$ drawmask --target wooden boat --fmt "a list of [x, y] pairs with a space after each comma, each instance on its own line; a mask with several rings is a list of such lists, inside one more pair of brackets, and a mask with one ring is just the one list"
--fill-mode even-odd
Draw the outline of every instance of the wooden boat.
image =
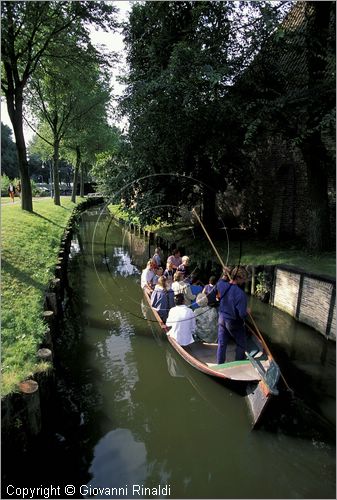
[[191, 365], [198, 370], [208, 375], [217, 379], [222, 379], [235, 385], [240, 386], [245, 385], [247, 400], [251, 411], [254, 427], [257, 425], [271, 398], [278, 395], [277, 385], [280, 377], [280, 370], [269, 350], [265, 348], [249, 324], [247, 325], [248, 335], [248, 346], [246, 354], [247, 359], [239, 361], [235, 361], [235, 352], [236, 346], [234, 342], [229, 343], [226, 353], [226, 362], [219, 365], [216, 362], [217, 344], [213, 343], [199, 342], [195, 342], [187, 346], [182, 346], [177, 343], [175, 339], [170, 336], [169, 329], [161, 319], [156, 310], [151, 307], [150, 292], [144, 291], [145, 298], [155, 318], [171, 345], [180, 356]]

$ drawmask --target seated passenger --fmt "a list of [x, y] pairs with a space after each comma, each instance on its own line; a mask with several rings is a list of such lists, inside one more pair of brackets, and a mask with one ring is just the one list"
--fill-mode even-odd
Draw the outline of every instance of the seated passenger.
[[217, 342], [218, 330], [218, 316], [217, 309], [208, 305], [207, 296], [203, 293], [199, 293], [196, 299], [198, 306], [199, 306], [194, 312], [196, 319], [196, 329], [195, 336], [197, 340], [201, 340], [208, 343], [213, 343]]
[[174, 276], [175, 271], [174, 271], [172, 262], [168, 261], [167, 262], [166, 269], [163, 274], [165, 277], [167, 281], [167, 288], [168, 286], [171, 288], [173, 282]]
[[209, 279], [209, 284], [204, 287], [203, 292], [207, 297], [208, 303], [208, 305], [213, 306], [219, 305], [216, 299], [216, 294], [215, 285], [217, 281], [215, 276], [211, 276]]
[[174, 275], [174, 281], [172, 285], [172, 290], [174, 291], [174, 295], [180, 294], [184, 294], [185, 304], [187, 306], [191, 305], [192, 300], [196, 299], [195, 298], [191, 291], [190, 285], [184, 282], [183, 279], [183, 275], [178, 270]]
[[174, 299], [174, 292], [171, 290], [166, 288], [166, 280], [164, 276], [159, 276], [158, 283], [155, 287], [152, 293], [151, 298], [151, 305], [158, 313], [163, 322], [165, 323], [170, 309], [175, 306]]
[[160, 278], [163, 274], [163, 268], [161, 267], [157, 267], [159, 268], [155, 268], [154, 271], [155, 275], [153, 279], [153, 285], [156, 285], [158, 282], [159, 276]]
[[182, 264], [182, 260], [180, 254], [180, 250], [176, 249], [174, 249], [172, 255], [168, 257], [167, 262], [171, 262], [174, 270], [177, 270], [178, 266]]
[[177, 271], [182, 272], [183, 276], [183, 279], [186, 280], [186, 278], [189, 278], [190, 272], [189, 262], [190, 260], [188, 256], [183, 256], [182, 259], [182, 263], [178, 266]]
[[154, 286], [153, 284], [153, 280], [155, 276], [154, 267], [154, 263], [152, 259], [150, 259], [147, 263], [146, 268], [142, 271], [141, 278], [141, 288], [144, 290], [152, 290]]
[[[191, 284], [190, 286], [192, 294], [196, 297], [198, 294], [202, 292], [203, 288], [203, 283], [202, 285], [196, 274], [192, 274], [191, 277]], [[199, 307], [195, 300], [193, 301], [191, 305], [192, 310], [196, 309]]]
[[156, 247], [158, 248], [155, 248], [155, 252], [152, 258], [158, 268], [161, 267], [162, 263], [162, 251], [160, 247]]
[[174, 298], [176, 306], [170, 309], [166, 324], [168, 327], [172, 327], [167, 334], [176, 340], [176, 342], [182, 346], [188, 345], [194, 342], [193, 334], [195, 330], [196, 326], [196, 322], [194, 314], [184, 303], [184, 294], [177, 294]]

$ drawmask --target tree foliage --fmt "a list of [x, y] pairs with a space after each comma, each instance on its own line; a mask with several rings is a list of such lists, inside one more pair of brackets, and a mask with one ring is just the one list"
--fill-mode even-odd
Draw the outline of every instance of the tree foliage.
[[2, 172], [12, 179], [19, 176], [18, 160], [16, 146], [12, 139], [12, 130], [6, 125], [1, 122], [1, 166]]
[[243, 61], [249, 61], [275, 26], [275, 17], [279, 10], [266, 2], [253, 3], [243, 17], [239, 6], [234, 2], [148, 2], [134, 5], [125, 32], [130, 70], [126, 80], [127, 91], [121, 107], [129, 118], [129, 169], [125, 176], [135, 185], [124, 193], [127, 205], [137, 206], [140, 217], [147, 221], [158, 215], [167, 218], [172, 211], [167, 211], [167, 205], [178, 207], [184, 204], [191, 207], [197, 203], [202, 203], [204, 220], [210, 227], [215, 221], [215, 200], [217, 190], [226, 188], [227, 182], [239, 186], [247, 181], [240, 148], [244, 132], [236, 116], [235, 101], [229, 97], [231, 88], [243, 68]]
[[[301, 216], [308, 221], [306, 239], [309, 248], [317, 250], [329, 247], [330, 233], [329, 222], [328, 177], [334, 174], [335, 163], [335, 2], [305, 2], [296, 5], [277, 32], [266, 44], [234, 89], [239, 104], [237, 109], [246, 128], [244, 147], [253, 169], [255, 178], [267, 176], [262, 163], [255, 160], [268, 148], [266, 142], [272, 142], [272, 136], [287, 145], [289, 160], [293, 154], [297, 149], [297, 157], [302, 156], [305, 166], [303, 181], [310, 204]], [[268, 216], [273, 205], [270, 186], [263, 195], [264, 203], [263, 212]], [[269, 177], [272, 183], [272, 171]]]
[[[28, 100], [30, 108], [41, 124], [44, 123], [49, 132], [51, 140], [39, 133], [42, 139], [51, 145], [53, 150], [52, 154], [54, 175], [54, 204], [60, 204], [60, 200], [58, 176], [58, 166], [61, 146], [67, 137], [68, 148], [72, 143], [74, 151], [78, 150], [88, 137], [88, 130], [93, 127], [92, 122], [106, 121], [106, 108], [110, 99], [110, 92], [107, 73], [102, 70], [102, 62], [98, 53], [89, 42], [85, 50], [75, 44], [71, 36], [67, 35], [64, 39], [65, 45], [65, 61], [57, 59], [46, 60], [35, 73], [28, 86], [29, 94]], [[74, 192], [76, 192], [76, 178], [74, 184]], [[75, 177], [77, 173], [77, 166], [76, 162]]]
[[3, 66], [2, 89], [6, 98], [8, 112], [13, 126], [18, 153], [22, 191], [22, 208], [32, 212], [32, 202], [27, 163], [26, 147], [23, 130], [23, 109], [26, 86], [29, 80], [43, 61], [52, 58], [62, 60], [65, 54], [62, 35], [66, 32], [73, 36], [79, 46], [85, 48], [89, 41], [89, 24], [106, 29], [116, 27], [114, 15], [115, 9], [110, 3], [85, 1], [81, 2], [53, 1], [26, 1], [18, 2], [4, 1], [1, 6], [1, 23], [2, 61]]

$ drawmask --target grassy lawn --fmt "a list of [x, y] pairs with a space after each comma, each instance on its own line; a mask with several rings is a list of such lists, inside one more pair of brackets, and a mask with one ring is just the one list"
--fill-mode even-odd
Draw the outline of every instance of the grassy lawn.
[[[15, 196], [15, 199], [14, 204], [12, 201], [9, 196], [1, 196], [1, 205], [10, 205], [21, 204], [21, 200], [19, 196]], [[42, 201], [48, 199], [48, 198], [51, 199], [50, 197], [33, 197], [33, 201]], [[66, 196], [65, 198], [67, 198]]]
[[[62, 234], [75, 204], [70, 201], [70, 197], [61, 197], [61, 207], [55, 206], [51, 198], [41, 198], [33, 203], [34, 213], [29, 213], [21, 210], [20, 203], [3, 204], [1, 209], [2, 217], [1, 231], [2, 247], [2, 396], [15, 390], [17, 383], [33, 373], [46, 368], [45, 364], [38, 364], [36, 360], [36, 351], [45, 331], [45, 326], [42, 319], [44, 294], [49, 282], [53, 278]], [[84, 201], [80, 197], [77, 202]]]
[[[240, 243], [236, 240], [223, 238], [225, 239], [215, 241], [215, 245], [217, 249], [224, 261], [231, 265], [240, 263], [244, 265], [271, 265], [284, 264], [300, 268], [308, 272], [322, 275], [323, 274], [334, 278], [336, 275], [336, 258], [334, 252], [328, 252], [317, 254], [311, 254], [292, 242], [286, 243], [278, 243], [268, 240], [243, 240], [241, 244], [241, 259], [240, 256]], [[202, 244], [199, 242], [193, 242], [193, 251], [203, 256], [208, 260], [212, 255], [212, 260], [217, 260], [216, 256], [208, 242]], [[191, 244], [188, 245], [188, 240], [185, 240], [187, 248], [191, 248]]]
[[20, 199], [19, 197], [15, 197], [15, 200], [13, 204], [12, 200], [8, 197], [6, 196], [2, 196], [1, 199], [1, 206], [9, 205], [13, 205], [20, 204]]
[[[326, 275], [335, 278], [336, 274], [336, 252], [328, 252], [313, 254], [306, 250], [304, 246], [294, 242], [276, 242], [271, 240], [243, 239], [241, 245], [241, 260], [240, 256], [240, 244], [237, 238], [229, 237], [227, 241], [226, 232], [221, 230], [221, 236], [213, 241], [224, 262], [231, 265], [240, 263], [244, 265], [267, 265], [284, 264], [291, 265], [309, 272]], [[182, 222], [178, 222], [173, 225], [151, 226], [144, 228], [154, 231], [163, 238], [171, 242], [176, 242], [178, 246], [184, 247], [193, 259], [198, 261], [207, 260], [217, 261], [217, 258], [208, 240], [199, 231], [197, 235], [194, 228]], [[122, 211], [118, 205], [110, 205], [109, 208], [112, 213], [121, 219], [128, 220], [128, 214]], [[134, 219], [130, 222], [138, 223]]]

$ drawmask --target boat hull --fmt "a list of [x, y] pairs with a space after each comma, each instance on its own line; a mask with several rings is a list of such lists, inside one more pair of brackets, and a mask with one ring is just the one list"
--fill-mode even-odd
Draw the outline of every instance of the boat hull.
[[[233, 361], [219, 365], [216, 364], [216, 356], [217, 344], [210, 344], [197, 342], [188, 346], [180, 346], [175, 339], [170, 336], [169, 329], [161, 319], [156, 310], [151, 307], [150, 294], [144, 291], [145, 298], [153, 315], [157, 321], [163, 333], [173, 348], [186, 362], [199, 371], [211, 377], [228, 381], [242, 387], [242, 383], [246, 384], [246, 397], [252, 417], [254, 428], [260, 422], [262, 415], [271, 399], [278, 394], [276, 387], [279, 376], [279, 371], [277, 365], [270, 355], [264, 352], [258, 338], [254, 338], [254, 342], [258, 345], [264, 357], [263, 361], [255, 359], [248, 354], [249, 359], [241, 361]], [[232, 347], [234, 356], [235, 350], [235, 343]], [[253, 337], [255, 332], [251, 332]], [[273, 370], [272, 374], [268, 373]]]

